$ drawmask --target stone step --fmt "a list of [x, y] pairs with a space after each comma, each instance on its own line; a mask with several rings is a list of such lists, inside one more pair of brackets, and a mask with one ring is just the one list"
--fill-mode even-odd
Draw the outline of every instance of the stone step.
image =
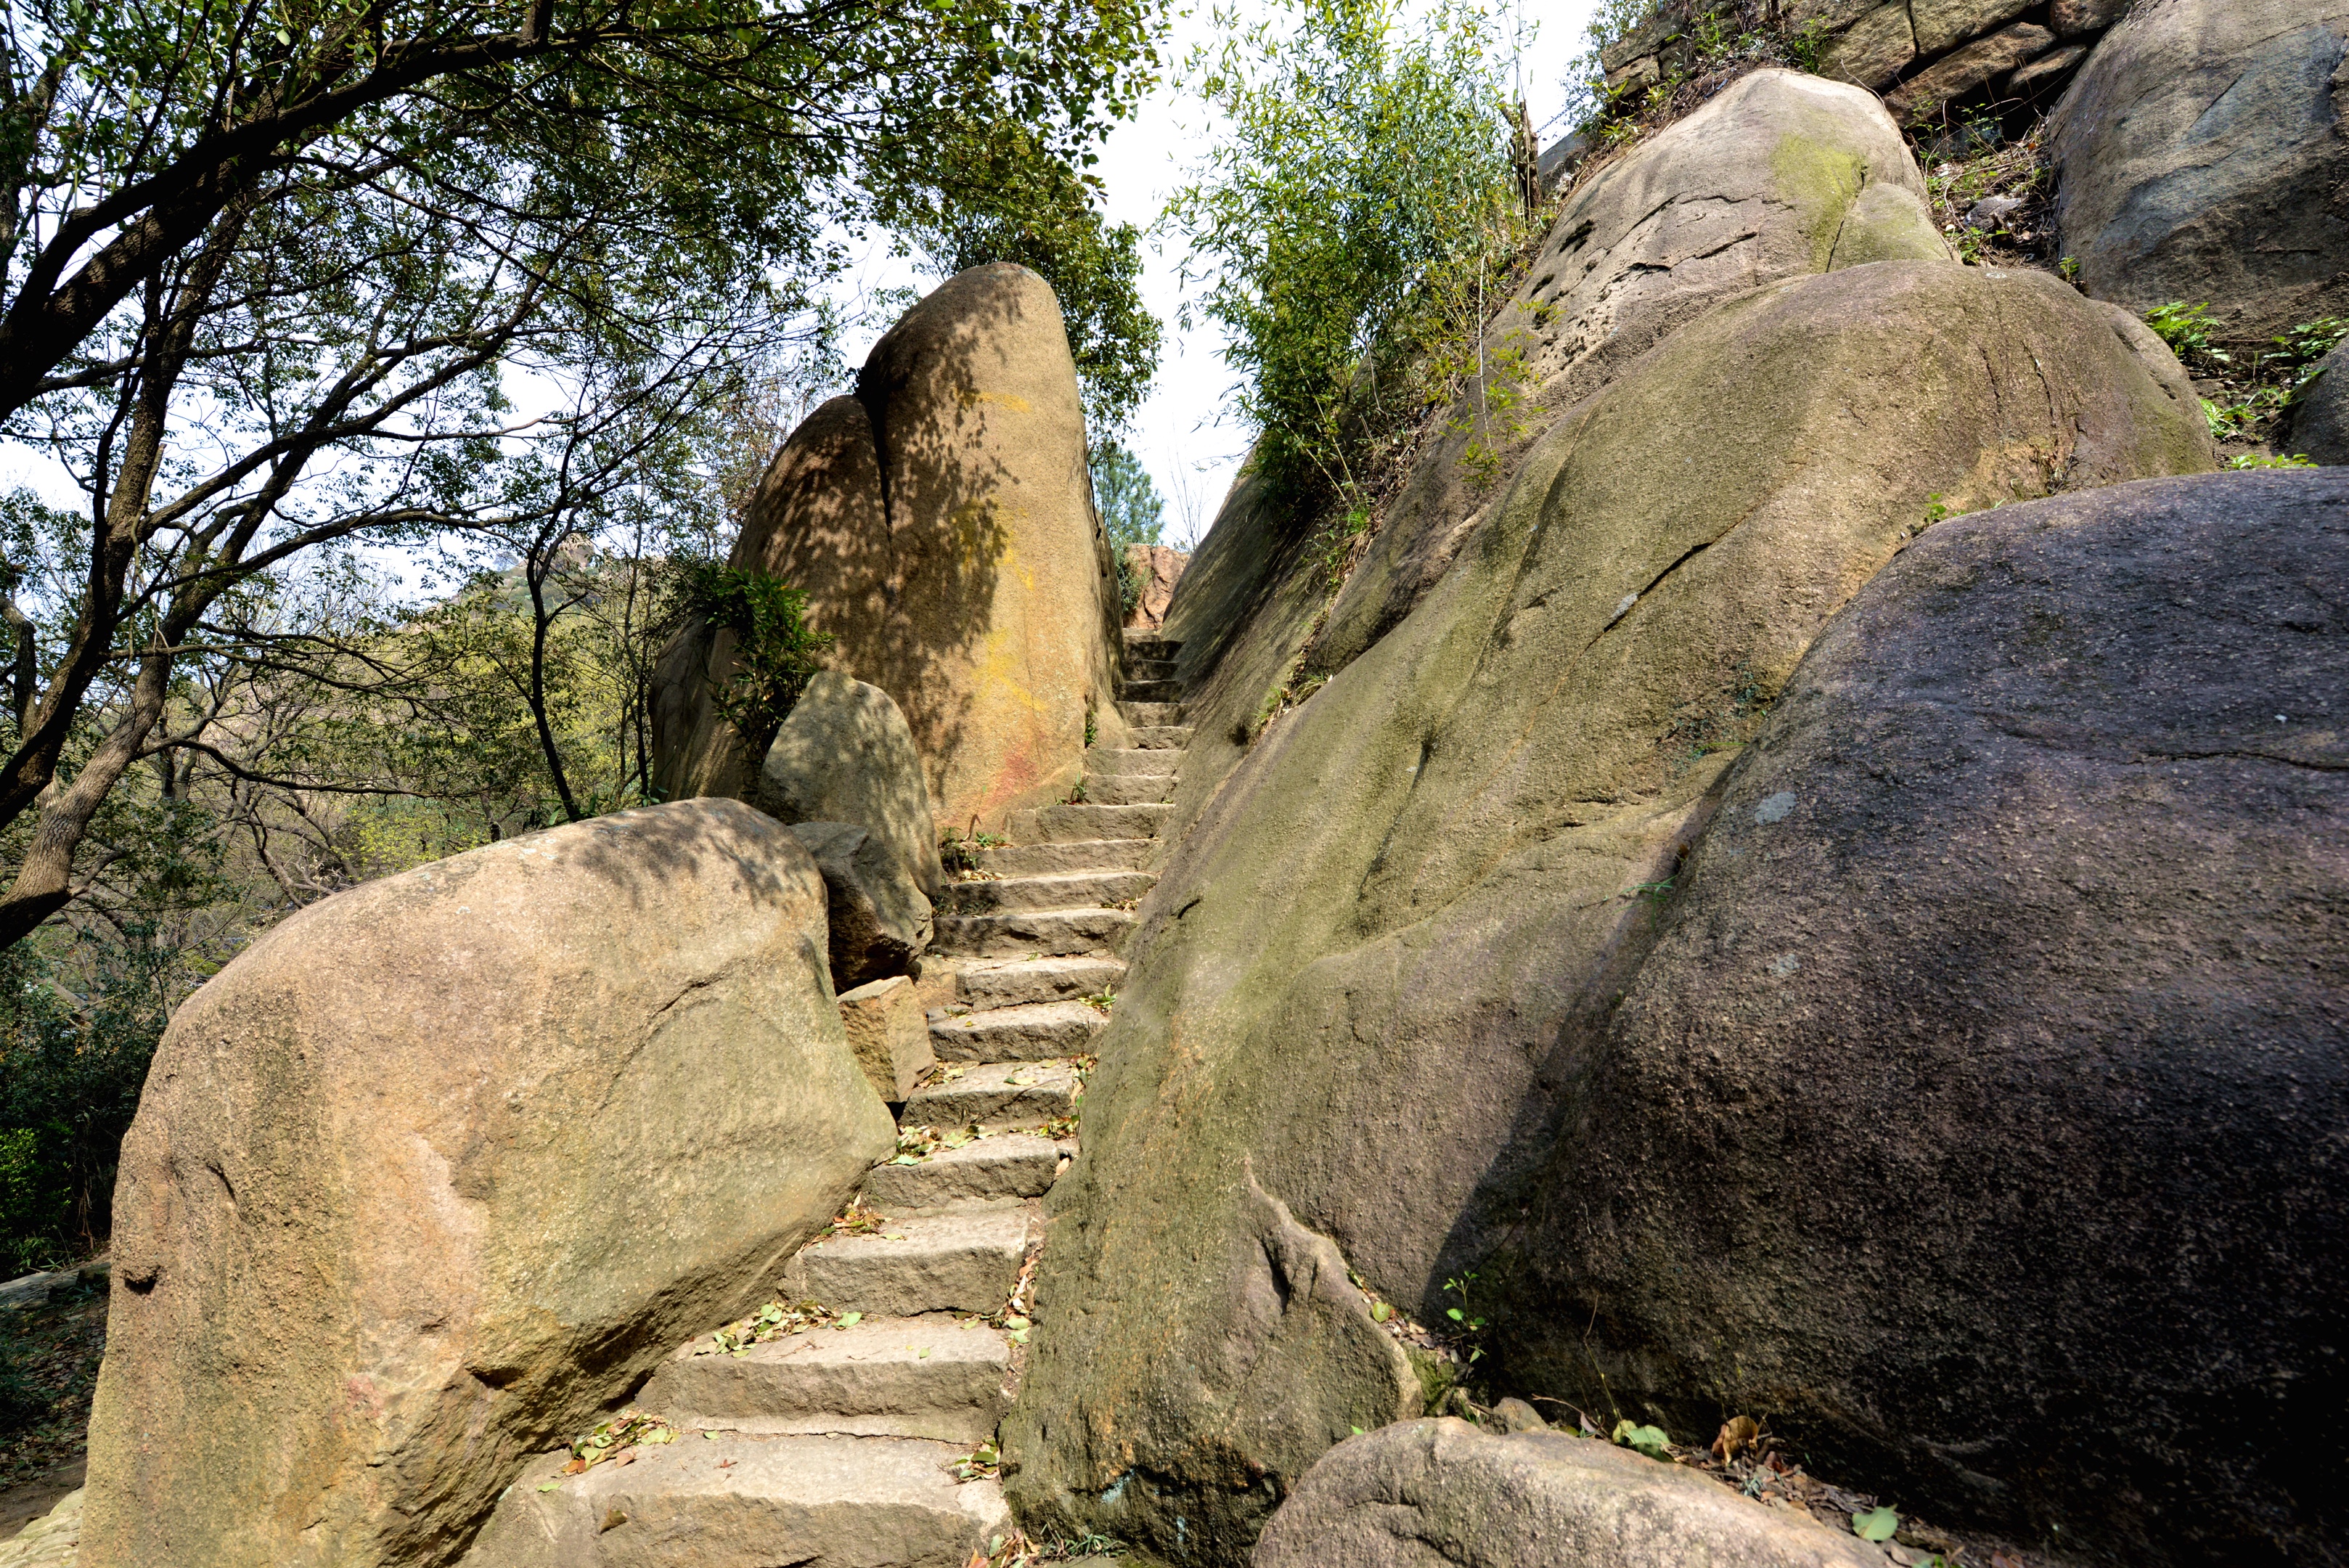
[[1070, 1000], [1114, 990], [1126, 974], [1123, 961], [1106, 957], [1050, 957], [1029, 959], [981, 959], [969, 961], [959, 968], [956, 993], [957, 1002], [975, 1009], [995, 1009], [1033, 1002]]
[[1172, 658], [1136, 658], [1129, 656], [1124, 671], [1126, 682], [1170, 680], [1175, 679], [1177, 661]]
[[957, 1482], [947, 1467], [968, 1454], [969, 1446], [888, 1437], [817, 1436], [756, 1437], [736, 1433], [636, 1447], [633, 1463], [603, 1462], [575, 1478], [561, 1474], [567, 1455], [557, 1452], [533, 1461], [502, 1498], [492, 1521], [464, 1561], [465, 1568], [639, 1568], [653, 1563], [731, 1568], [780, 1564], [958, 1567], [1011, 1527], [1011, 1517], [998, 1481]]
[[[900, 1118], [901, 1126], [930, 1125], [943, 1129], [977, 1124], [983, 1128], [1034, 1127], [1070, 1115], [1075, 1108], [1079, 1083], [1074, 1069], [1062, 1062], [1035, 1061], [973, 1064], [959, 1075], [915, 1090], [906, 1100]], [[833, 1304], [820, 1294], [816, 1299]]]
[[1094, 747], [1084, 752], [1083, 760], [1086, 774], [1173, 776], [1177, 772], [1182, 759], [1179, 752], [1168, 749], [1126, 749]]
[[887, 1212], [935, 1209], [965, 1201], [998, 1201], [1042, 1196], [1057, 1178], [1063, 1157], [1073, 1155], [1074, 1143], [1064, 1145], [1025, 1131], [988, 1136], [957, 1148], [942, 1150], [911, 1164], [886, 1163], [869, 1171], [862, 1186], [866, 1199]]
[[1156, 882], [1154, 874], [1133, 870], [1090, 871], [1005, 877], [986, 881], [955, 883], [947, 890], [947, 908], [952, 915], [966, 916], [1019, 910], [1068, 909], [1108, 906], [1141, 898]]
[[1133, 705], [1161, 703], [1179, 704], [1186, 694], [1182, 682], [1171, 680], [1129, 680], [1123, 685], [1120, 694], [1123, 705]]
[[940, 916], [936, 922], [935, 949], [942, 952], [979, 957], [1047, 957], [1113, 950], [1135, 923], [1133, 911], [1102, 909], [1015, 911], [969, 916]]
[[988, 1063], [1039, 1061], [1086, 1054], [1107, 1023], [1107, 1014], [1081, 1001], [1055, 1001], [986, 1009], [930, 1023], [928, 1033], [933, 1051], [940, 1061]]
[[1098, 774], [1088, 773], [1083, 779], [1085, 804], [1111, 805], [1162, 804], [1171, 799], [1175, 782], [1172, 775]]
[[1153, 633], [1127, 632], [1123, 640], [1128, 659], [1169, 659], [1178, 658], [1183, 640], [1165, 638]]
[[[936, 1311], [990, 1314], [1001, 1309], [1020, 1272], [1031, 1237], [1031, 1218], [1024, 1206], [1002, 1206], [889, 1216], [877, 1232], [825, 1238], [804, 1248], [784, 1267], [781, 1295], [792, 1300], [812, 1299], [837, 1312], [854, 1311], [880, 1316], [913, 1317]], [[907, 1121], [944, 1124], [949, 1117], [908, 1116]]]
[[912, 1319], [869, 1318], [848, 1327], [819, 1328], [753, 1345], [738, 1355], [712, 1349], [706, 1336], [661, 1365], [634, 1401], [636, 1407], [657, 1413], [680, 1428], [725, 1428], [759, 1434], [819, 1433], [920, 1438], [970, 1446], [989, 1439], [1009, 1402], [1003, 1388], [1011, 1366], [1011, 1347], [1001, 1332], [983, 1323], [939, 1314]]
[[1122, 700], [1117, 703], [1121, 713], [1129, 726], [1154, 727], [1182, 724], [1184, 719], [1183, 703], [1179, 701]]
[[1130, 870], [1143, 868], [1157, 846], [1151, 838], [1131, 838], [1010, 846], [979, 851], [978, 857], [982, 867], [1000, 877], [1054, 875], [1092, 871]]
[[1110, 805], [1086, 804], [1061, 805], [1012, 814], [1011, 832], [1020, 843], [1067, 842], [1089, 839], [1154, 838], [1172, 808], [1165, 804]]
[[1188, 746], [1195, 732], [1192, 726], [1181, 724], [1137, 724], [1127, 732], [1133, 747], [1158, 750], [1181, 751]]

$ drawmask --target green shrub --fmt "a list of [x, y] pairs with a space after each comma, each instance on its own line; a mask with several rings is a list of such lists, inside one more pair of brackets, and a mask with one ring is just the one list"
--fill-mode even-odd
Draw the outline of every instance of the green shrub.
[[1207, 277], [1206, 291], [1186, 307], [1224, 329], [1240, 411], [1257, 435], [1255, 462], [1263, 479], [1303, 518], [1359, 504], [1358, 462], [1365, 439], [1381, 425], [1414, 417], [1451, 390], [1397, 385], [1437, 337], [1477, 342], [1485, 316], [1463, 324], [1443, 304], [1464, 296], [1482, 306], [1484, 282], [1513, 259], [1520, 235], [1504, 96], [1484, 13], [1442, 2], [1413, 25], [1379, 0], [1287, 0], [1282, 16], [1230, 33], [1190, 61], [1201, 92], [1229, 129], [1168, 206], [1192, 244], [1184, 275]]
[[2211, 347], [2209, 334], [2211, 327], [2221, 325], [2209, 317], [2207, 304], [2189, 305], [2173, 301], [2146, 313], [2145, 323], [2183, 360], [2197, 355], [2222, 364], [2230, 362], [2230, 357]]
[[60, 955], [30, 941], [0, 952], [0, 1268], [11, 1276], [60, 1264], [102, 1249], [110, 1235], [111, 1203], [122, 1137], [135, 1114], [142, 1085], [165, 1024], [165, 982], [152, 932], [132, 926], [119, 943], [83, 937]]
[[713, 689], [714, 704], [750, 746], [753, 756], [762, 756], [813, 674], [821, 669], [816, 658], [833, 639], [806, 625], [806, 593], [771, 576], [711, 561], [698, 561], [683, 567], [685, 597], [692, 612], [735, 632], [737, 671], [730, 680]]

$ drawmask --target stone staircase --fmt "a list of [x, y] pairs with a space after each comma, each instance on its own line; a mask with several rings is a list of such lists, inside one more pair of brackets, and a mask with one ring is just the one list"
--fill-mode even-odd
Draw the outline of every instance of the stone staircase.
[[631, 1406], [636, 1425], [615, 1424], [605, 1459], [574, 1474], [560, 1453], [537, 1461], [507, 1494], [467, 1568], [609, 1568], [659, 1563], [746, 1568], [788, 1563], [838, 1568], [960, 1568], [1013, 1530], [988, 1448], [1023, 1369], [1041, 1198], [1072, 1155], [1082, 1071], [1124, 967], [1115, 954], [1154, 877], [1144, 871], [1188, 740], [1168, 641], [1129, 636], [1125, 718], [1135, 727], [1132, 748], [1089, 750], [1081, 800], [1017, 815], [1012, 845], [985, 848], [947, 894], [924, 987], [951, 979], [950, 999], [929, 1015], [937, 1065], [899, 1106], [901, 1156], [870, 1172], [848, 1214], [786, 1266], [777, 1322], [684, 1346], [657, 1370]]

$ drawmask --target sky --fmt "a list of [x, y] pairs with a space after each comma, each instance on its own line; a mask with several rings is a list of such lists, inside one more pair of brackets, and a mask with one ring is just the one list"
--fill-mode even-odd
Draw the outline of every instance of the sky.
[[[1164, 538], [1185, 547], [1207, 529], [1245, 452], [1247, 432], [1222, 416], [1233, 378], [1220, 358], [1221, 337], [1208, 323], [1186, 334], [1179, 327], [1181, 236], [1164, 233], [1144, 242], [1143, 300], [1165, 326], [1162, 359], [1153, 391], [1139, 410], [1127, 440], [1164, 499]], [[1212, 130], [1201, 105], [1185, 99], [1173, 72], [1133, 119], [1112, 130], [1096, 170], [1107, 186], [1108, 216], [1151, 232], [1186, 165], [1197, 160], [1198, 136]], [[1532, 38], [1519, 63], [1532, 119], [1538, 129], [1561, 111], [1568, 65], [1583, 51], [1583, 37], [1598, 0], [1565, 0], [1548, 6], [1523, 7]], [[1202, 5], [1180, 17], [1164, 57], [1177, 66], [1195, 45], [1213, 39], [1211, 10]], [[885, 322], [845, 344], [849, 364], [860, 363]], [[1565, 127], [1553, 124], [1540, 133], [1545, 145], [1564, 133]]]
[[[1165, 501], [1163, 526], [1165, 542], [1187, 548], [1206, 531], [1245, 452], [1248, 432], [1224, 415], [1233, 378], [1220, 358], [1221, 338], [1210, 323], [1185, 333], [1180, 321], [1182, 238], [1157, 228], [1164, 202], [1215, 129], [1202, 106], [1183, 94], [1179, 68], [1168, 69], [1159, 88], [1110, 134], [1096, 170], [1105, 183], [1108, 217], [1143, 229], [1143, 301], [1164, 325], [1159, 373], [1126, 438]], [[1597, 0], [1562, 0], [1543, 8], [1515, 0], [1515, 11], [1532, 35], [1517, 64], [1534, 122], [1546, 146], [1565, 128], [1548, 122], [1561, 111], [1567, 67], [1578, 53]], [[70, 481], [44, 453], [0, 442], [0, 488], [28, 484], [51, 504], [79, 510], [86, 504]], [[874, 238], [847, 285], [847, 294], [921, 282], [904, 261], [889, 256], [885, 239]], [[1163, 57], [1174, 67], [1215, 36], [1211, 7], [1200, 5], [1179, 16]], [[889, 322], [874, 319], [843, 343], [848, 366], [858, 365]], [[1254, 15], [1262, 0], [1237, 0], [1242, 9]]]

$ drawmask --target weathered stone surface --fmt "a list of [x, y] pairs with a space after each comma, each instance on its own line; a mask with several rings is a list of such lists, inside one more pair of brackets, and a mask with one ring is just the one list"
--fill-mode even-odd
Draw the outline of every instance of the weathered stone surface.
[[2036, 0], [1909, 0], [1917, 47], [1921, 57], [1930, 58], [1994, 33], [2033, 9]]
[[1250, 1176], [1390, 1300], [1425, 1318], [1442, 1314], [1445, 1277], [1481, 1260], [1517, 1216], [1509, 1180], [1545, 1156], [1550, 1058], [1624, 983], [1617, 966], [1651, 919], [1641, 886], [1663, 882], [1706, 815], [1711, 784], [1828, 618], [1923, 524], [1936, 493], [1959, 507], [2034, 494], [2056, 473], [2079, 485], [2209, 466], [2207, 431], [2177, 364], [2141, 327], [2044, 275], [1900, 261], [1782, 282], [1715, 306], [1556, 424], [1443, 578], [1401, 623], [1263, 735], [1172, 854], [1124, 950], [1129, 965], [1084, 1102], [1084, 1152], [1046, 1199], [1053, 1226], [1038, 1287], [1052, 1315], [1007, 1428], [1016, 1499], [1032, 1519], [1088, 1525], [1172, 1552], [1178, 1516], [1195, 1553], [1243, 1551], [1276, 1497], [1352, 1426], [1375, 1426], [1390, 1387], [1323, 1338], [1286, 1339], [1251, 1210]]
[[1887, 96], [1887, 106], [1900, 118], [1932, 119], [1940, 110], [1976, 92], [2053, 48], [2056, 39], [2046, 28], [2032, 24], [2018, 24], [1970, 44], [1947, 56]]
[[915, 972], [934, 932], [933, 907], [893, 850], [859, 824], [803, 821], [790, 826], [789, 832], [805, 847], [821, 873], [827, 893], [829, 966], [836, 992], [844, 994], [878, 979]]
[[1880, 92], [1920, 56], [1908, 0], [1892, 0], [1865, 13], [1828, 43], [1820, 57], [1821, 75]]
[[1164, 626], [1164, 615], [1174, 588], [1190, 557], [1187, 553], [1164, 545], [1133, 545], [1123, 547], [1130, 570], [1140, 584], [1140, 593], [1133, 608], [1126, 614], [1123, 623], [1125, 629], [1157, 630]]
[[[1495, 377], [1484, 407], [1506, 393], [1523, 400], [1503, 419], [1480, 418], [1474, 388], [1454, 406], [1452, 432], [1420, 463], [1328, 615], [1327, 626], [1306, 659], [1309, 675], [1338, 668], [1402, 616], [1493, 507], [1506, 477], [1565, 412], [1675, 329], [1723, 298], [1778, 279], [1892, 259], [1948, 259], [1951, 254], [1926, 208], [1922, 173], [1884, 107], [1867, 91], [1795, 72], [1769, 68], [1742, 78], [1701, 109], [1592, 177], [1567, 202], [1517, 295], [1496, 317], [1485, 350]], [[1211, 791], [1223, 774], [1213, 753], [1220, 724], [1203, 725], [1210, 747], [1186, 765], [1195, 791]], [[1471, 462], [1472, 440], [1491, 448], [1490, 465]]]
[[766, 753], [752, 799], [759, 807], [786, 824], [812, 821], [844, 822], [864, 826], [894, 854], [933, 903], [944, 891], [944, 877], [920, 756], [903, 712], [884, 690], [829, 670], [812, 677]]
[[18, 1533], [0, 1543], [0, 1568], [74, 1568], [78, 1547], [85, 1490], [78, 1487], [63, 1497], [47, 1513], [26, 1525]]
[[2339, 1286], [2349, 1244], [2349, 475], [2309, 472], [2209, 475], [2094, 490], [1941, 524], [1868, 586], [1813, 647], [1682, 870], [1653, 949], [1605, 1028], [1567, 1047], [1557, 1157], [1530, 1185], [1522, 1241], [1491, 1267], [1513, 1286], [1495, 1314], [1511, 1377], [1567, 1397], [1597, 1397], [1596, 1365], [1623, 1407], [1700, 1438], [1724, 1410], [1761, 1409], [1820, 1473], [1847, 1476], [1940, 1521], [1989, 1521], [2029, 1540], [2059, 1537], [2095, 1561], [2208, 1564], [2325, 1558], [2349, 1531], [2349, 1501], [2314, 1456], [2342, 1444]]
[[2328, 466], [2349, 465], [2349, 346], [2336, 348], [2322, 363], [2317, 379], [2302, 391], [2280, 441], [2284, 450]]
[[2139, 313], [2169, 301], [2207, 302], [2233, 335], [2264, 337], [2323, 314], [2349, 314], [2349, 140], [2343, 128], [2349, 5], [2344, 0], [2143, 0], [2102, 40], [2051, 119], [2049, 143], [2060, 177], [2056, 213], [2065, 254], [2079, 260], [2084, 286]]
[[905, 710], [929, 772], [935, 815], [944, 826], [999, 826], [1009, 811], [1062, 796], [1080, 775], [1089, 711], [1106, 744], [1123, 732], [1112, 698], [1120, 608], [1113, 556], [1091, 508], [1084, 426], [1070, 351], [1052, 290], [1032, 271], [998, 263], [957, 275], [917, 305], [876, 345], [859, 377], [857, 396], [873, 413], [891, 524], [891, 614], [878, 621], [827, 625], [839, 639], [833, 665], [884, 687]]
[[552, 1455], [533, 1465], [509, 1496], [466, 1568], [734, 1568], [776, 1564], [957, 1568], [1012, 1524], [999, 1487], [988, 1480], [958, 1485], [947, 1467], [968, 1452], [967, 1446], [885, 1437], [802, 1436], [760, 1438], [730, 1435], [641, 1448], [632, 1464], [605, 1463], [575, 1479], [560, 1476], [563, 1455]]
[[2101, 32], [2116, 23], [2128, 8], [2132, 0], [2054, 0], [2050, 9], [2049, 27], [2060, 37], [2070, 39]]
[[936, 1064], [926, 1015], [914, 981], [900, 974], [865, 983], [838, 995], [846, 1038], [854, 1056], [880, 1097], [892, 1104], [903, 1102], [923, 1074]]
[[2093, 47], [2087, 42], [2075, 42], [2062, 45], [2033, 59], [2008, 77], [2004, 90], [2008, 96], [2016, 99], [2031, 99], [2051, 92], [2070, 76], [2090, 55]]
[[1803, 1516], [1764, 1506], [1696, 1471], [1585, 1438], [1536, 1430], [1496, 1436], [1446, 1417], [1400, 1424], [1349, 1439], [1321, 1457], [1275, 1514], [1249, 1560], [1258, 1568], [1884, 1568], [1884, 1551]]
[[121, 1158], [109, 1342], [93, 1411], [82, 1562], [88, 1568], [446, 1563], [461, 1548], [528, 1455], [568, 1437], [687, 1336], [755, 1305], [790, 1256], [895, 1141], [888, 1115], [850, 1058], [823, 973], [823, 892], [815, 869], [784, 828], [737, 802], [684, 801], [563, 826], [367, 884], [301, 911], [269, 931], [181, 1007], [164, 1038]]
[[[841, 396], [824, 402], [793, 431], [763, 474], [729, 561], [735, 569], [769, 572], [810, 593], [809, 620], [820, 631], [889, 624], [892, 541], [871, 420], [856, 400]], [[711, 687], [724, 685], [736, 672], [733, 631], [695, 620], [683, 628], [660, 658], [654, 681], [655, 783], [667, 800], [699, 795], [753, 798], [761, 759], [709, 700]], [[854, 639], [833, 649], [835, 667], [864, 674], [863, 645]]]
[[[998, 263], [956, 275], [919, 303], [875, 347], [860, 374], [856, 396], [825, 402], [792, 435], [761, 483], [730, 560], [736, 567], [768, 572], [807, 592], [809, 624], [833, 637], [827, 667], [887, 691], [909, 722], [938, 823], [999, 826], [1007, 811], [1063, 795], [1080, 774], [1087, 714], [1112, 742], [1123, 731], [1112, 700], [1120, 606], [1113, 557], [1091, 506], [1082, 415], [1059, 305], [1042, 278], [1022, 267]], [[670, 794], [750, 794], [750, 763], [709, 711], [698, 671], [721, 677], [730, 667], [730, 643], [690, 627], [663, 656], [657, 707], [657, 775]]]

